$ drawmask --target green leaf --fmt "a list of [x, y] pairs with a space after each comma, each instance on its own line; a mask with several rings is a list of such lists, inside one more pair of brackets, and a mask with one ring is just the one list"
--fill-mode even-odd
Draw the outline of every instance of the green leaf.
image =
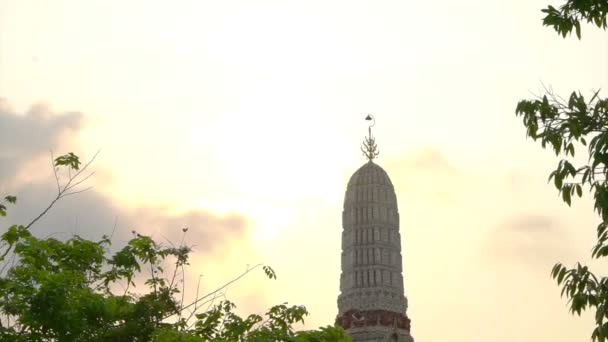
[[599, 90], [595, 92], [592, 97], [590, 101], [589, 100], [589, 104], [590, 106], [597, 97], [600, 91], [601, 90]]
[[570, 186], [568, 185], [569, 186], [564, 186], [562, 189], [562, 197], [563, 201], [567, 203], [569, 207], [570, 205], [571, 207], [571, 197]]
[[556, 263], [552, 269], [551, 274], [551, 276], [554, 278], [556, 278], [559, 273], [562, 266], [561, 264], [557, 263], [557, 265]]
[[558, 284], [561, 284], [564, 278], [567, 273], [567, 271], [565, 267], [560, 269], [558, 274], [557, 276], [557, 280]]
[[55, 161], [54, 165], [57, 166], [67, 166], [75, 170], [78, 170], [81, 163], [78, 156], [71, 152], [67, 154], [56, 158]]
[[589, 178], [589, 182], [591, 182], [590, 175], [591, 177], [591, 169], [588, 167], [587, 167], [583, 174], [582, 181], [583, 185]]
[[597, 16], [593, 18], [595, 23], [598, 27], [599, 28], [601, 28], [602, 24], [602, 18], [599, 16]]
[[577, 171], [576, 170], [574, 166], [570, 163], [568, 161], [564, 161], [564, 168], [567, 172], [568, 173], [573, 177], [575, 176]]
[[269, 279], [276, 279], [276, 274], [274, 270], [269, 266], [263, 266], [263, 269], [265, 273]]
[[556, 176], [558, 171], [559, 170], [554, 170], [554, 171], [550, 173], [548, 180], [548, 182], [550, 182], [552, 178]]
[[563, 180], [563, 175], [559, 173], [556, 173], [554, 180], [554, 183], [557, 189], [561, 189], [562, 188]]
[[567, 148], [566, 152], [566, 156], [567, 155], [569, 151], [570, 155], [574, 157], [575, 155], [575, 149], [573, 144], [571, 143], [570, 143]]
[[577, 38], [580, 40], [581, 38], [581, 30], [580, 23], [579, 21], [575, 21], [574, 23], [576, 31]]

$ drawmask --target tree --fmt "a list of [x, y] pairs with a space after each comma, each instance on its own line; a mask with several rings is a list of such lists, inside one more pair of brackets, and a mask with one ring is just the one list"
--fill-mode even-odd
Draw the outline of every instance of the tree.
[[[304, 322], [304, 318], [308, 313], [304, 306], [282, 304], [271, 307], [264, 316], [253, 314], [243, 318], [234, 313], [235, 305], [225, 299], [212, 306], [221, 290], [257, 268], [262, 268], [268, 278], [277, 279], [274, 270], [267, 265], [256, 265], [216, 290], [196, 298], [191, 304], [184, 303], [182, 290], [178, 287], [188, 263], [191, 248], [183, 244], [176, 246], [163, 246], [150, 237], [133, 232], [133, 237], [123, 248], [110, 254], [111, 239], [106, 235], [96, 242], [74, 236], [66, 241], [49, 238], [37, 238], [30, 231], [32, 225], [62, 197], [80, 192], [76, 187], [90, 176], [78, 178], [91, 162], [81, 169], [78, 157], [72, 153], [53, 159], [58, 192], [56, 199], [31, 224], [10, 226], [0, 237], [0, 264], [4, 263], [0, 275], [0, 341], [234, 341], [349, 341], [343, 329], [330, 326], [311, 331], [294, 331], [293, 324]], [[136, 278], [144, 276], [144, 269], [148, 274], [144, 283], [149, 288], [144, 293], [136, 294], [128, 290], [136, 286]], [[0, 204], [0, 215], [7, 216], [7, 206], [16, 203], [17, 197], [7, 195]], [[56, 173], [60, 167], [69, 169], [68, 179], [62, 186]], [[9, 256], [14, 261], [9, 264]]]
[[[573, 198], [582, 196], [585, 188], [593, 195], [595, 210], [602, 221], [597, 227], [597, 241], [592, 250], [592, 257], [600, 259], [608, 255], [608, 99], [600, 97], [600, 90], [594, 92], [587, 101], [580, 92], [573, 91], [567, 100], [555, 94], [549, 89], [546, 94], [536, 99], [522, 100], [517, 104], [516, 115], [523, 117], [523, 122], [527, 130], [527, 136], [540, 141], [543, 148], [548, 147], [552, 148], [556, 155], [563, 158], [549, 177], [559, 192], [563, 201], [570, 206]], [[569, 268], [558, 262], [551, 271], [551, 275], [562, 288], [561, 294], [567, 298], [570, 312], [579, 315], [586, 309], [595, 310], [595, 327], [592, 333], [592, 341], [608, 341], [608, 277], [595, 275], [584, 265], [577, 263], [574, 268]], [[558, 10], [551, 5], [541, 11], [546, 14], [543, 20], [544, 25], [551, 26], [564, 38], [574, 30], [578, 38], [581, 39], [581, 22], [591, 23], [602, 29], [607, 28], [608, 0], [567, 0]], [[586, 147], [588, 156], [586, 165], [572, 165], [572, 158], [580, 147]]]

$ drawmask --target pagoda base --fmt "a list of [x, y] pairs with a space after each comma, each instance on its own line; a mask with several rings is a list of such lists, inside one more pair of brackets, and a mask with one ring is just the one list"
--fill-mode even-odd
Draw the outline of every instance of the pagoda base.
[[364, 311], [350, 310], [340, 315], [336, 318], [336, 324], [344, 328], [354, 342], [414, 342], [413, 338], [410, 334], [410, 320], [405, 314], [384, 310], [368, 310]]

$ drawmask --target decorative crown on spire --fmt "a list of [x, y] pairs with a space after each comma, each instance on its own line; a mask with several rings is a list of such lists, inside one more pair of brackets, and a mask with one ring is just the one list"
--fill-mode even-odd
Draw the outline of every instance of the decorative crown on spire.
[[369, 113], [365, 119], [367, 121], [373, 121], [368, 128], [368, 135], [363, 142], [363, 147], [362, 145], [361, 150], [366, 157], [367, 157], [370, 162], [374, 159], [379, 155], [379, 151], [375, 142], [375, 138], [372, 136], [371, 129], [375, 124], [375, 118]]

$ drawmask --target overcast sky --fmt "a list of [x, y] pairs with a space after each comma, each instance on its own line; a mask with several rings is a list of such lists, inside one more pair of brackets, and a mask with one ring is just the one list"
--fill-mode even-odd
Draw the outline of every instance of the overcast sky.
[[574, 89], [586, 94], [608, 86], [608, 34], [583, 24], [583, 40], [562, 39], [551, 29], [540, 26], [546, 1], [269, 1], [1, 0], [0, 13], [0, 192], [17, 194], [20, 203], [0, 225], [30, 220], [53, 196], [54, 187], [49, 150], [57, 154], [74, 151], [86, 160], [102, 149], [94, 165], [93, 190], [67, 199], [33, 228], [39, 235], [79, 233], [93, 238], [111, 232], [116, 222], [116, 245], [125, 241], [133, 229], [163, 240], [180, 241], [182, 226], [190, 227], [188, 241], [196, 245], [187, 285], [192, 291], [200, 274], [208, 291], [257, 262], [272, 264], [279, 275], [276, 281], [267, 280], [260, 271], [232, 286], [226, 295], [245, 312], [261, 311], [277, 303], [305, 304], [311, 313], [305, 327], [333, 324], [337, 311], [342, 201], [348, 178], [365, 160], [358, 148], [367, 131], [365, 113], [373, 113], [377, 120], [374, 130], [381, 153], [377, 162], [388, 172], [396, 188], [400, 211], [405, 284], [413, 335], [417, 341], [495, 342], [584, 341], [591, 335], [593, 316], [571, 317], [549, 273], [554, 262], [588, 261], [597, 222], [590, 201], [577, 201], [568, 209], [546, 179], [558, 159], [525, 137], [525, 128], [513, 112], [518, 100], [539, 94], [545, 84], [566, 97]]

